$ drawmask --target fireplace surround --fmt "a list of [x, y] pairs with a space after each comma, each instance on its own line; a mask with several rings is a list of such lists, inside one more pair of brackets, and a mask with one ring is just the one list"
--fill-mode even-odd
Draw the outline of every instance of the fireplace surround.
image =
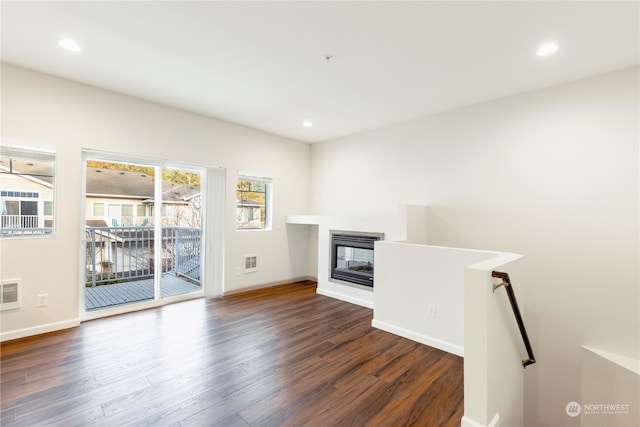
[[383, 239], [384, 235], [380, 233], [368, 233], [344, 231], [331, 231], [330, 258], [330, 280], [365, 286], [372, 288], [374, 285], [374, 245], [375, 241]]

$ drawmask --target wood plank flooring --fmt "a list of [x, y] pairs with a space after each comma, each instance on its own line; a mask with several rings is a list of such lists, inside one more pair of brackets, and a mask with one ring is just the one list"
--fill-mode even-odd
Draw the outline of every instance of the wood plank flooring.
[[0, 362], [1, 426], [213, 426], [236, 427], [259, 426], [459, 426], [463, 410], [463, 367], [461, 358], [371, 327], [372, 310], [315, 294], [315, 282], [299, 282], [220, 298], [193, 300], [144, 311], [86, 322], [77, 328], [2, 344]]

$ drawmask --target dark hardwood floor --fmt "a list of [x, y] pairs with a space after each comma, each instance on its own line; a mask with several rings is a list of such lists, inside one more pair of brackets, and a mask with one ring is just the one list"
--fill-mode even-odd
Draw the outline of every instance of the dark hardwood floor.
[[1, 344], [1, 426], [139, 426], [358, 426], [459, 426], [463, 410], [463, 358], [371, 328], [372, 310], [315, 294], [315, 282], [300, 282], [211, 300], [202, 299], [173, 304], [160, 308], [86, 322], [78, 328]]

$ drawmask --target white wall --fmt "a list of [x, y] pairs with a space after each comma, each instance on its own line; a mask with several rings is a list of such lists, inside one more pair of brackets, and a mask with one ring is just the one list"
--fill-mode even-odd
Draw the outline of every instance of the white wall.
[[[525, 419], [528, 425], [569, 425], [578, 421], [565, 415], [566, 403], [580, 399], [580, 347], [584, 344], [634, 358], [639, 358], [639, 183], [638, 68], [631, 68], [581, 81], [464, 108], [312, 146], [311, 212], [318, 215], [389, 216], [402, 203], [430, 206], [428, 235], [430, 244], [520, 253], [526, 257], [527, 309], [524, 315], [538, 363], [527, 369]], [[339, 170], [359, 175], [357, 191], [344, 191]]]
[[[2, 141], [55, 148], [57, 152], [56, 177], [56, 237], [45, 239], [4, 240], [0, 243], [2, 278], [23, 278], [23, 308], [1, 313], [2, 335], [15, 336], [16, 331], [27, 334], [70, 325], [77, 321], [78, 315], [81, 213], [85, 203], [81, 199], [81, 149], [100, 150], [134, 156], [150, 157], [205, 166], [221, 166], [227, 168], [225, 243], [225, 292], [272, 283], [282, 282], [307, 276], [307, 231], [303, 229], [288, 229], [284, 227], [284, 216], [290, 212], [306, 213], [308, 203], [309, 145], [240, 126], [45, 75], [2, 63]], [[274, 228], [271, 232], [236, 232], [234, 227], [235, 215], [235, 182], [237, 169], [273, 176]], [[242, 256], [246, 253], [259, 254], [259, 270], [255, 273], [236, 276], [235, 269], [242, 266]], [[35, 308], [36, 294], [49, 293], [49, 307]]]
[[[464, 273], [467, 266], [498, 255], [492, 252], [422, 245], [399, 242], [382, 241], [375, 244], [375, 278], [373, 326], [460, 356], [464, 356], [464, 338], [465, 334], [464, 321]], [[435, 315], [429, 316], [427, 305], [434, 305]]]

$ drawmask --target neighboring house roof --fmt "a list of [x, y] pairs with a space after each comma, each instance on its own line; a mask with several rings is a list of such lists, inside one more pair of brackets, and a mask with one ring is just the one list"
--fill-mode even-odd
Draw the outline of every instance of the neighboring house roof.
[[[118, 197], [139, 199], [143, 202], [152, 203], [154, 191], [154, 178], [143, 173], [108, 169], [87, 167], [86, 182], [86, 193], [88, 197]], [[162, 186], [162, 201], [169, 203], [184, 203], [200, 195], [200, 188], [186, 185], [163, 181]], [[237, 207], [261, 207], [262, 203], [246, 198], [236, 198]], [[30, 168], [23, 164], [22, 169], [23, 177], [28, 178], [25, 174], [31, 172], [37, 175], [41, 172], [36, 162]]]
[[[152, 202], [154, 193], [154, 178], [145, 174], [139, 172], [123, 171], [88, 167], [86, 177], [86, 192], [88, 196], [119, 197], [136, 198], [146, 202]], [[184, 202], [189, 198], [198, 195], [200, 191], [199, 187], [190, 186], [163, 181], [162, 186], [162, 198], [164, 202]]]
[[107, 227], [107, 225], [106, 221], [102, 220], [86, 220], [86, 225], [90, 227]]
[[51, 185], [53, 181], [53, 169], [51, 161], [41, 161], [37, 159], [24, 160], [19, 158], [10, 158], [13, 156], [5, 156], [0, 159], [0, 166], [2, 166], [5, 171], [9, 171], [10, 167], [14, 171], [19, 171], [20, 174], [27, 175]]
[[[20, 165], [20, 170], [16, 166], [17, 162], [13, 162], [12, 168], [5, 166], [6, 160], [2, 159], [0, 162], [0, 177], [5, 176], [14, 175], [48, 188], [52, 188], [53, 179], [52, 172], [50, 165], [46, 166], [42, 166], [42, 162], [27, 163], [23, 162]], [[26, 169], [29, 172], [25, 172]]]

